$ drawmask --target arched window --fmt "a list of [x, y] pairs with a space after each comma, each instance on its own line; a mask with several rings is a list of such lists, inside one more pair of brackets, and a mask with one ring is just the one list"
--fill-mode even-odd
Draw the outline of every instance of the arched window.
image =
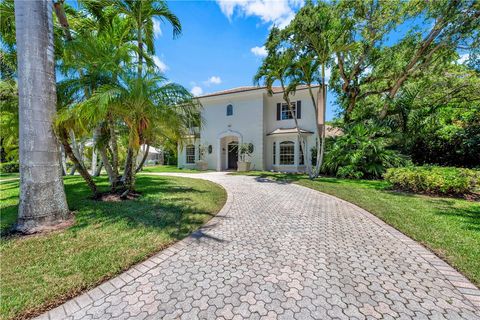
[[195, 146], [191, 144], [186, 146], [186, 162], [187, 164], [191, 164], [195, 163]]
[[226, 106], [228, 107], [227, 108], [226, 115], [228, 116], [232, 116], [233, 114], [233, 106], [234, 105], [230, 104]]
[[279, 152], [280, 150], [279, 161], [280, 165], [294, 165], [295, 154], [294, 149], [295, 149], [294, 144], [294, 142], [290, 141], [285, 141], [280, 143], [280, 147]]

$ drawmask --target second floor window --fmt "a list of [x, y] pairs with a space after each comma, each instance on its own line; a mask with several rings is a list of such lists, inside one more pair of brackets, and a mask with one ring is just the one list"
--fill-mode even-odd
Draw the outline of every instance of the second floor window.
[[287, 120], [296, 118], [299, 119], [301, 118], [301, 101], [297, 101], [295, 102], [291, 102], [291, 111], [290, 109], [286, 103], [277, 103], [277, 120]]
[[232, 116], [233, 114], [233, 105], [229, 104], [230, 105], [227, 105], [226, 115], [228, 116]]
[[286, 103], [282, 104], [281, 109], [281, 120], [286, 120], [295, 118], [293, 117], [296, 113], [296, 103], [292, 102], [291, 105], [291, 111], [290, 109]]

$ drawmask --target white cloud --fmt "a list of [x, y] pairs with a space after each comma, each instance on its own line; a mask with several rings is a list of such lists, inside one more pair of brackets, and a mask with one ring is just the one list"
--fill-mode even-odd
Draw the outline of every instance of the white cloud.
[[194, 86], [191, 90], [191, 92], [194, 96], [198, 96], [202, 94], [203, 93], [203, 89], [199, 86]]
[[463, 53], [465, 54], [460, 54], [459, 56], [458, 63], [462, 64], [466, 62], [469, 58], [469, 54], [467, 53]]
[[162, 72], [166, 72], [164, 71], [168, 70], [168, 66], [157, 56], [153, 56], [152, 58], [155, 64], [159, 69]]
[[216, 84], [221, 84], [222, 82], [221, 78], [218, 76], [211, 76], [206, 82], [205, 80], [205, 84], [208, 85], [213, 84], [218, 85]]
[[226, 15], [229, 20], [233, 17], [235, 13], [246, 16], [257, 16], [265, 23], [273, 23], [282, 28], [286, 26], [293, 18], [295, 14], [294, 10], [302, 6], [304, 2], [303, 0], [216, 0], [222, 12]]
[[331, 77], [331, 68], [326, 68], [325, 73], [325, 81], [328, 82], [329, 82], [329, 81]]
[[156, 20], [158, 19], [153, 19], [153, 26], [154, 36], [156, 37], [160, 37], [162, 35], [162, 31], [160, 25], [160, 21]]
[[250, 49], [250, 50], [255, 56], [264, 57], [268, 54], [266, 49], [265, 46], [260, 47], [256, 46]]

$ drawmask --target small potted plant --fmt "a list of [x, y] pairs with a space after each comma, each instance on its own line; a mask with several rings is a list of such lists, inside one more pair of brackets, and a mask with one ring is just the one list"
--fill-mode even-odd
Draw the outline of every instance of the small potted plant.
[[250, 171], [251, 167], [251, 162], [247, 161], [247, 157], [250, 158], [254, 150], [254, 147], [252, 143], [243, 143], [238, 146], [238, 150], [240, 157], [240, 161], [237, 162], [237, 171], [241, 172]]
[[205, 156], [207, 151], [207, 147], [204, 145], [199, 145], [198, 149], [199, 151], [199, 161], [198, 159], [195, 163], [196, 167], [197, 170], [204, 171], [208, 170], [208, 163], [205, 159]]

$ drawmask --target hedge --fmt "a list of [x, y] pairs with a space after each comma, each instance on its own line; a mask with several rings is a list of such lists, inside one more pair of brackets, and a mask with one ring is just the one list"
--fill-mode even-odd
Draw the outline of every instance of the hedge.
[[19, 172], [19, 163], [17, 162], [7, 162], [5, 163], [0, 163], [0, 173], [14, 173]]
[[392, 168], [387, 170], [384, 176], [385, 179], [392, 184], [394, 188], [411, 192], [437, 194], [443, 195], [466, 194], [474, 191], [480, 179], [480, 171], [471, 169], [450, 167], [428, 166], [418, 166], [414, 167]]

